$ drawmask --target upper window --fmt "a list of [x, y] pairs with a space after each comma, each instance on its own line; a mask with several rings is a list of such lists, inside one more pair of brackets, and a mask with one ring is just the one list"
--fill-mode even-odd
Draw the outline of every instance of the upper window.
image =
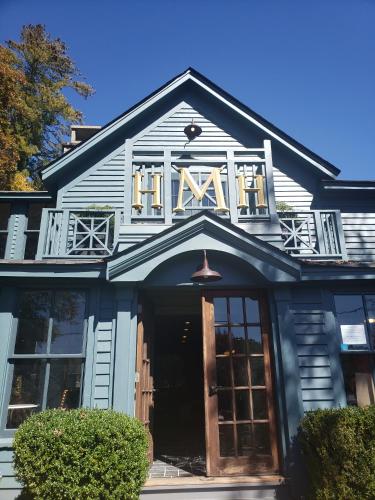
[[16, 333], [12, 350], [8, 362], [8, 385], [6, 397], [7, 409], [4, 416], [3, 428], [15, 429], [31, 414], [47, 408], [75, 408], [80, 405], [84, 354], [86, 292], [79, 290], [44, 290], [26, 290], [21, 293], [18, 310], [15, 320]]
[[173, 220], [188, 217], [205, 209], [225, 217], [235, 217], [235, 221], [256, 217], [269, 217], [267, 174], [272, 175], [272, 156], [266, 152], [266, 148], [233, 150], [217, 148], [206, 150], [193, 149], [175, 150], [170, 148], [148, 151], [138, 147], [133, 147], [132, 156], [132, 207], [130, 217], [131, 221], [139, 222], [145, 219], [169, 223]]
[[28, 207], [27, 216], [27, 228], [25, 231], [25, 246], [24, 259], [35, 259], [37, 251], [39, 235], [40, 229], [41, 219], [43, 208], [51, 206], [50, 204], [40, 203], [30, 203]]

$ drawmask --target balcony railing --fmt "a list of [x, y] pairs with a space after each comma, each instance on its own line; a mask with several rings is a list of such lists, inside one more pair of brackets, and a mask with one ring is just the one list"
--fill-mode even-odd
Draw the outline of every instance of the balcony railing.
[[340, 211], [325, 211], [313, 210], [308, 212], [303, 211], [279, 212], [279, 217], [285, 251], [291, 255], [301, 258], [310, 259], [325, 259], [329, 260], [338, 259], [342, 259], [346, 256], [344, 239], [342, 229]]
[[[123, 214], [120, 210], [107, 210], [94, 208], [83, 210], [61, 209], [44, 209], [42, 219], [37, 258], [64, 258], [91, 259], [111, 255], [115, 250]], [[279, 217], [284, 248], [287, 253], [298, 258], [328, 260], [346, 259], [346, 255], [340, 215], [340, 211], [322, 211], [314, 210], [306, 212], [302, 211], [279, 212]]]
[[45, 209], [42, 218], [40, 239], [38, 249], [38, 256], [44, 258], [71, 257], [80, 258], [93, 258], [107, 256], [112, 254], [116, 245], [121, 215], [121, 211], [111, 210], [105, 210], [93, 208], [78, 211], [67, 209]]

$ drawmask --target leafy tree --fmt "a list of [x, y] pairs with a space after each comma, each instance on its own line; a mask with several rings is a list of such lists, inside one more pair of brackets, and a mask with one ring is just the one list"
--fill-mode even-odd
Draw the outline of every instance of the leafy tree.
[[[54, 39], [46, 32], [45, 26], [39, 24], [23, 26], [19, 41], [6, 41], [6, 47], [1, 47], [0, 56], [0, 147], [3, 151], [0, 155], [0, 189], [32, 189], [39, 184], [38, 170], [61, 154], [61, 144], [68, 133], [70, 124], [82, 122], [82, 113], [71, 105], [64, 93], [68, 88], [85, 98], [93, 93], [92, 87], [79, 79], [81, 76], [75, 64], [68, 54], [66, 44], [58, 38]], [[33, 182], [28, 181], [30, 176]]]

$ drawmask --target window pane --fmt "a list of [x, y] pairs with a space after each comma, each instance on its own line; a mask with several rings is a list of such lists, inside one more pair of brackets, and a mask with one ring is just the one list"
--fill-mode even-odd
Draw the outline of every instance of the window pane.
[[246, 346], [245, 331], [244, 327], [231, 327], [232, 339], [232, 353], [235, 354], [245, 354], [246, 352]]
[[264, 361], [263, 357], [251, 357], [251, 372], [252, 386], [264, 386], [265, 384], [264, 367]]
[[45, 371], [45, 360], [16, 360], [14, 363], [14, 368], [11, 393], [9, 405], [8, 409], [7, 428], [16, 428], [28, 417], [35, 412], [41, 411], [44, 385]]
[[82, 348], [84, 323], [85, 309], [85, 292], [59, 291], [55, 294], [54, 312], [51, 345], [50, 353], [63, 353], [67, 354], [74, 353], [82, 353]]
[[78, 359], [62, 359], [58, 360], [51, 360], [50, 365], [50, 370], [47, 400], [47, 408], [56, 408], [67, 409], [76, 408], [79, 406], [80, 400], [81, 378], [82, 360]]
[[263, 423], [265, 424], [254, 424], [253, 426], [254, 438], [254, 442], [255, 452], [259, 454], [270, 454], [270, 437], [269, 424]]
[[10, 203], [0, 203], [0, 230], [7, 230], [8, 226], [8, 222], [10, 214]]
[[[335, 302], [337, 318], [340, 326], [341, 335], [344, 331], [345, 335], [342, 339], [343, 343], [351, 345], [361, 346], [365, 346], [367, 343], [363, 337], [361, 342], [361, 335], [359, 335], [359, 341], [352, 336], [353, 340], [350, 342], [347, 341], [350, 336], [350, 325], [361, 327], [365, 329], [365, 314], [361, 295], [337, 295], [335, 298]], [[363, 333], [365, 333], [364, 329]]]
[[236, 412], [236, 416], [237, 420], [249, 420], [250, 418], [250, 412], [249, 391], [247, 390], [236, 390], [235, 392]]
[[27, 229], [32, 230], [39, 230], [40, 228], [40, 224], [42, 212], [43, 207], [44, 209], [44, 204], [36, 203], [32, 203], [29, 205], [28, 214], [28, 220]]
[[242, 297], [232, 297], [229, 299], [230, 303], [230, 320], [232, 324], [234, 323], [238, 323], [243, 324], [244, 322], [243, 309], [243, 301]]
[[228, 329], [225, 327], [216, 327], [215, 330], [216, 353], [216, 354], [220, 355], [224, 354], [229, 355], [229, 338]]
[[259, 305], [257, 300], [254, 300], [250, 298], [246, 297], [245, 299], [246, 319], [247, 323], [258, 323], [260, 322], [259, 315]]
[[232, 392], [229, 390], [219, 390], [218, 393], [218, 417], [219, 421], [233, 421]]
[[253, 406], [253, 416], [254, 420], [263, 420], [268, 418], [267, 408], [266, 391], [267, 390], [253, 390], [252, 392]]
[[15, 351], [16, 354], [40, 354], [46, 352], [48, 331], [51, 297], [51, 292], [42, 290], [40, 291], [32, 290], [34, 291], [27, 291], [22, 293], [19, 315]]
[[247, 329], [248, 341], [249, 353], [254, 354], [259, 354], [263, 353], [262, 340], [261, 328], [260, 327], [252, 326], [248, 326]]
[[224, 357], [220, 358], [216, 358], [216, 366], [217, 386], [220, 387], [231, 387], [230, 368], [230, 358], [228, 357]]
[[234, 376], [234, 385], [237, 386], [247, 386], [249, 385], [248, 376], [248, 359], [243, 357], [240, 358], [234, 357], [232, 359], [233, 364]]
[[29, 259], [34, 260], [37, 252], [39, 233], [39, 232], [35, 233], [26, 233], [26, 241], [24, 259]]
[[214, 312], [215, 322], [218, 323], [226, 323], [228, 322], [227, 315], [227, 302], [226, 298], [214, 298]]
[[254, 453], [253, 436], [252, 429], [250, 424], [237, 424], [238, 446], [238, 452], [239, 456], [248, 456]]
[[230, 424], [226, 425], [219, 425], [219, 432], [220, 452], [220, 456], [223, 457], [235, 456], [234, 442], [233, 429], [233, 425]]

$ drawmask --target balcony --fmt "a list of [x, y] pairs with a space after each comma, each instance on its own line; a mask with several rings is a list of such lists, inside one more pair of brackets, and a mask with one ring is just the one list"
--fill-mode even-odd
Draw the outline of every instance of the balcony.
[[45, 209], [43, 213], [38, 250], [38, 256], [44, 258], [67, 258], [90, 259], [107, 256], [113, 253], [117, 239], [121, 215], [121, 211], [96, 209], [79, 210]]
[[314, 210], [306, 212], [278, 212], [285, 251], [289, 254], [298, 258], [322, 260], [335, 260], [344, 259], [346, 255], [344, 238], [341, 223], [341, 216], [339, 211], [325, 211]]
[[[37, 258], [64, 258], [87, 259], [101, 258], [110, 255], [115, 251], [118, 240], [119, 229], [123, 216], [121, 210], [115, 210], [89, 209], [80, 211], [68, 209], [52, 209], [48, 208], [43, 211]], [[279, 217], [284, 250], [293, 257], [306, 259], [327, 260], [337, 260], [345, 258], [345, 245], [341, 225], [341, 217], [339, 211], [322, 211], [315, 210], [306, 212], [279, 212]]]

